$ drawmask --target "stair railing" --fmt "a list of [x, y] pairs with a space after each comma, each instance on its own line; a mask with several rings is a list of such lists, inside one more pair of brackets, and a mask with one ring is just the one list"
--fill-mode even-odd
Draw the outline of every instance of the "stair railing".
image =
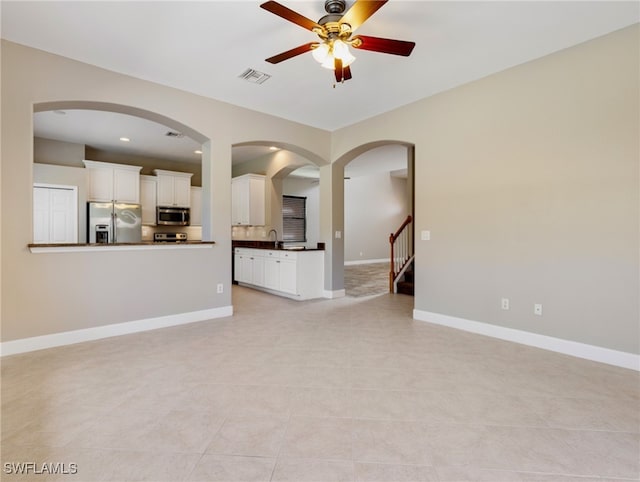
[[390, 234], [389, 240], [390, 244], [390, 260], [389, 283], [389, 292], [393, 294], [396, 280], [404, 271], [404, 270], [413, 258], [413, 254], [411, 251], [411, 230], [408, 228], [412, 221], [412, 216], [409, 214], [398, 230], [394, 233]]

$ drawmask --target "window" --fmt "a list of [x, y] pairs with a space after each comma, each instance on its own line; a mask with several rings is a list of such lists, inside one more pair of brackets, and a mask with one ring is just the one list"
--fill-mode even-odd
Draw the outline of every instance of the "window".
[[290, 196], [284, 195], [283, 200], [282, 214], [283, 216], [283, 242], [306, 242], [306, 197]]

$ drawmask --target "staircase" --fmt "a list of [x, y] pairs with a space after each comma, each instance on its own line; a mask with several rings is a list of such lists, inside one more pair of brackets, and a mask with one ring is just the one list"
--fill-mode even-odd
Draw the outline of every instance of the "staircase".
[[414, 294], [414, 281], [413, 260], [407, 269], [402, 276], [403, 279], [396, 282], [396, 292], [402, 294], [413, 296]]
[[396, 232], [391, 234], [389, 238], [390, 246], [389, 292], [405, 294], [414, 296], [414, 281], [413, 262], [414, 258], [411, 231], [412, 216], [409, 215]]

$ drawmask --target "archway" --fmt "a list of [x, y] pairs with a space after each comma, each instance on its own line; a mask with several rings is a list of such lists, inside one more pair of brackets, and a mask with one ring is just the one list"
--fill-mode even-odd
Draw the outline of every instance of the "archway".
[[[34, 138], [34, 162], [71, 167], [83, 167], [84, 159], [120, 164], [142, 166], [141, 189], [146, 187], [154, 169], [192, 173], [191, 193], [195, 201], [191, 208], [210, 212], [210, 187], [202, 176], [204, 165], [211, 162], [209, 152], [202, 154], [211, 144], [208, 138], [196, 130], [179, 121], [158, 113], [122, 104], [88, 101], [55, 101], [34, 104], [34, 137], [38, 126], [40, 131], [58, 134], [46, 139]], [[143, 206], [143, 239], [152, 239], [155, 229], [155, 200], [146, 199], [144, 203], [141, 197], [140, 202]], [[198, 221], [184, 229], [189, 232], [189, 239], [212, 239], [210, 216], [204, 216], [202, 222]], [[58, 156], [58, 148], [70, 150], [72, 155], [59, 162], [47, 156], [48, 151]], [[43, 165], [34, 165], [34, 176], [51, 175], [50, 171], [41, 175]], [[85, 236], [84, 217], [79, 216], [81, 239]], [[133, 136], [133, 143], [121, 135], [126, 134]], [[151, 189], [155, 197], [155, 180]], [[145, 211], [144, 206], [153, 206]], [[86, 198], [81, 197], [83, 205]]]
[[[275, 229], [282, 241], [283, 226], [282, 211], [284, 188], [291, 173], [305, 167], [316, 170], [316, 190], [318, 190], [319, 173], [317, 174], [318, 165], [328, 165], [328, 161], [313, 153], [292, 144], [264, 141], [252, 141], [234, 144], [232, 149], [250, 149], [255, 158], [246, 160], [239, 164], [235, 164], [235, 155], [232, 156], [234, 164], [233, 171], [233, 177], [249, 174], [257, 174], [265, 176], [265, 226], [261, 228], [233, 228], [233, 239], [266, 240], [271, 229]], [[318, 236], [316, 234], [311, 242], [315, 248]], [[316, 211], [314, 222], [319, 225], [319, 216]], [[319, 228], [314, 231], [319, 233]]]
[[[342, 225], [344, 232], [339, 240], [336, 227], [335, 249], [333, 255], [333, 282], [341, 284], [347, 295], [351, 292], [359, 296], [383, 292], [388, 290], [389, 250], [389, 234], [395, 231], [414, 210], [413, 184], [414, 146], [410, 143], [398, 140], [382, 140], [364, 144], [352, 149], [338, 158], [333, 165], [332, 179], [336, 185], [332, 197], [333, 202], [341, 217], [340, 222], [334, 222], [334, 226]], [[367, 287], [357, 288], [351, 283], [345, 283], [345, 273], [350, 276], [355, 272], [363, 271], [380, 274], [385, 273], [377, 283], [373, 282]], [[408, 249], [413, 249], [413, 233], [412, 228], [406, 235], [409, 241]], [[363, 266], [353, 269], [354, 264]]]

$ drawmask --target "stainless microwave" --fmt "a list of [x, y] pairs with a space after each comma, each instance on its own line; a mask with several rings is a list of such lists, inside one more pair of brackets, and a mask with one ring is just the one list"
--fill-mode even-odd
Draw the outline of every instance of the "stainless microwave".
[[190, 224], [190, 208], [174, 207], [167, 207], [157, 206], [157, 217], [156, 221], [158, 225], [186, 226]]

